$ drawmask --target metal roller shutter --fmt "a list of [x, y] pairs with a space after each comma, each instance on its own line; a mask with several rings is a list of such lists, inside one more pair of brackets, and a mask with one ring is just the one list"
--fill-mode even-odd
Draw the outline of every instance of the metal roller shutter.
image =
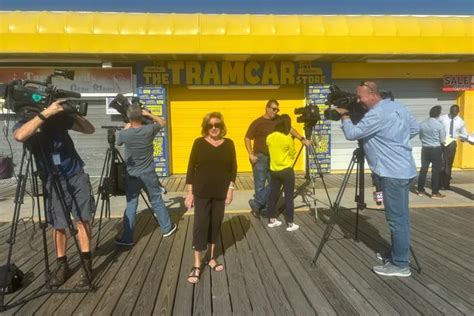
[[[248, 155], [244, 143], [244, 137], [250, 123], [259, 116], [263, 115], [266, 102], [270, 99], [277, 99], [280, 104], [281, 113], [289, 114], [292, 118], [293, 125], [301, 134], [302, 124], [297, 124], [294, 114], [294, 108], [304, 106], [304, 86], [283, 86], [276, 89], [270, 89], [262, 87], [262, 89], [189, 89], [183, 86], [169, 86], [170, 119], [169, 126], [170, 133], [171, 173], [176, 174], [186, 173], [189, 156], [194, 139], [200, 136], [202, 119], [206, 113], [217, 111], [222, 112], [228, 130], [227, 137], [233, 140], [236, 147], [237, 160], [239, 172], [251, 172], [251, 166], [248, 160]], [[302, 158], [296, 165], [296, 170], [303, 170]], [[295, 141], [295, 145], [298, 151], [300, 145]]]

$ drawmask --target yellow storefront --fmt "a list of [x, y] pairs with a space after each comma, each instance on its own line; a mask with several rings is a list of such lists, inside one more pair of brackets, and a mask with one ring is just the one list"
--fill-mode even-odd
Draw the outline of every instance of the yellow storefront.
[[[277, 99], [280, 104], [281, 112], [291, 114], [294, 123], [296, 123], [293, 108], [304, 106], [304, 86], [286, 86], [269, 89], [190, 89], [184, 86], [172, 86], [169, 90], [170, 126], [172, 132], [170, 136], [171, 150], [171, 169], [173, 174], [185, 173], [187, 165], [190, 149], [195, 138], [200, 136], [202, 119], [206, 113], [218, 111], [223, 114], [228, 130], [227, 136], [235, 142], [239, 171], [244, 172], [252, 171], [244, 144], [244, 137], [248, 127], [253, 120], [263, 114], [267, 99]], [[295, 124], [295, 128], [302, 134], [302, 124]], [[298, 165], [299, 170], [303, 170], [302, 158]]]
[[[326, 84], [337, 81], [350, 85], [357, 80], [375, 79], [398, 84], [402, 89], [404, 82], [419, 82], [431, 87], [431, 91], [441, 91], [443, 77], [447, 75], [474, 75], [473, 17], [361, 16], [293, 16], [259, 15], [153, 14], [54, 12], [1, 12], [0, 17], [0, 66], [30, 64], [56, 66], [111, 63], [113, 67], [127, 66], [132, 67], [137, 78], [137, 89], [142, 89], [140, 82], [142, 74], [137, 74], [140, 64], [157, 65], [172, 62], [193, 62], [202, 64], [251, 63], [263, 65], [267, 62], [296, 64], [319, 62], [328, 64], [330, 69]], [[239, 172], [251, 171], [243, 141], [246, 130], [251, 121], [262, 114], [267, 100], [273, 98], [279, 100], [283, 112], [291, 115], [295, 121], [294, 109], [307, 104], [312, 82], [296, 81], [256, 83], [220, 82], [173, 82], [176, 78], [163, 75], [150, 79], [154, 86], [162, 88], [164, 100], [161, 111], [167, 115], [169, 125], [162, 146], [167, 155], [163, 161], [169, 174], [185, 173], [192, 140], [200, 135], [200, 124], [205, 113], [216, 110], [223, 113], [228, 127], [228, 135], [237, 145]], [[445, 106], [452, 102], [459, 104], [469, 132], [474, 132], [474, 91], [467, 89], [450, 94]], [[474, 147], [467, 144], [459, 144], [456, 167], [474, 168]], [[444, 96], [438, 95], [426, 102], [443, 102]], [[297, 169], [303, 170], [303, 160], [297, 163]], [[298, 131], [302, 134], [302, 125], [295, 122]], [[427, 114], [428, 104], [420, 106]], [[335, 142], [332, 149], [338, 150]]]

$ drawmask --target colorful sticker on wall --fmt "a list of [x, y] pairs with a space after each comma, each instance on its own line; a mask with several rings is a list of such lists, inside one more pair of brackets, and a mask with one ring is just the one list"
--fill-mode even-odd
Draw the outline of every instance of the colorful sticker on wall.
[[[159, 86], [143, 86], [138, 88], [138, 96], [147, 108], [155, 115], [160, 116], [167, 120], [166, 101], [166, 88]], [[166, 127], [158, 132], [153, 142], [154, 151], [153, 155], [154, 159], [156, 173], [161, 177], [169, 176], [169, 161], [167, 137], [167, 129]]]
[[[331, 168], [331, 125], [330, 121], [325, 121], [324, 116], [324, 112], [329, 106], [325, 104], [325, 102], [330, 91], [329, 89], [330, 85], [328, 84], [324, 84], [320, 85], [307, 85], [307, 91], [306, 98], [307, 103], [318, 106], [321, 118], [320, 122], [317, 122], [313, 129], [312, 138], [313, 145], [316, 153], [316, 158], [320, 165], [322, 172], [329, 173]], [[317, 172], [317, 167], [315, 157], [310, 153], [309, 160], [309, 167], [312, 172]]]

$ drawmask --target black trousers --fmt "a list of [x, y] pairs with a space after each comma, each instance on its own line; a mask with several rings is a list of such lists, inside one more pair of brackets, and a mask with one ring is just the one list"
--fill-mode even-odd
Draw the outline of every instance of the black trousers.
[[427, 172], [430, 165], [432, 165], [431, 184], [432, 194], [436, 194], [439, 193], [440, 183], [440, 176], [442, 161], [442, 149], [439, 145], [438, 147], [422, 147], [421, 158], [421, 167], [418, 179], [418, 191], [423, 192], [426, 180]]
[[295, 185], [295, 177], [293, 168], [287, 168], [280, 171], [271, 171], [270, 192], [267, 209], [269, 218], [274, 218], [275, 216], [277, 203], [279, 198], [280, 189], [283, 184], [283, 188], [285, 197], [285, 203], [287, 218], [288, 223], [292, 223], [294, 216], [294, 203], [293, 196]]
[[209, 243], [216, 243], [218, 240], [225, 209], [225, 199], [205, 198], [194, 196], [194, 205], [195, 209], [193, 233], [193, 249], [197, 251], [202, 251], [206, 250]]
[[449, 188], [451, 179], [452, 179], [451, 174], [457, 147], [457, 143], [454, 141], [447, 146], [442, 146], [443, 154], [442, 171], [441, 169], [440, 176], [440, 186], [445, 188]]

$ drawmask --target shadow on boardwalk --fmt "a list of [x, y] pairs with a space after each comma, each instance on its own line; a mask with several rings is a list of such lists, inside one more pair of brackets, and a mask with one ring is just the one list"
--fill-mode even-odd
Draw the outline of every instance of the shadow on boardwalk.
[[[186, 278], [192, 265], [192, 238], [193, 216], [178, 216], [173, 219], [179, 226], [177, 233], [169, 238], [163, 238], [149, 211], [138, 216], [135, 234], [136, 246], [118, 251], [112, 241], [122, 226], [119, 219], [105, 220], [101, 235], [101, 247], [94, 254], [96, 291], [91, 293], [44, 295], [20, 306], [7, 310], [4, 314], [24, 314], [57, 315], [71, 314], [118, 315], [148, 315], [155, 313], [170, 315], [211, 314], [221, 315], [238, 314], [300, 315], [325, 314], [361, 314], [365, 315], [384, 314], [442, 314], [457, 315], [474, 313], [474, 298], [472, 294], [474, 255], [472, 247], [474, 208], [419, 208], [411, 211], [412, 231], [412, 243], [423, 269], [422, 275], [414, 271], [410, 278], [386, 278], [375, 275], [370, 269], [377, 263], [373, 252], [387, 249], [389, 237], [383, 212], [366, 210], [361, 215], [359, 225], [359, 243], [350, 238], [354, 232], [355, 213], [350, 210], [343, 210], [338, 214], [335, 228], [314, 268], [310, 265], [326, 225], [307, 212], [297, 212], [294, 221], [300, 225], [298, 232], [285, 232], [284, 225], [273, 229], [267, 227], [264, 220], [258, 220], [247, 214], [226, 215], [222, 228], [219, 261], [225, 264], [224, 272], [213, 272], [207, 266], [203, 271], [200, 282], [194, 286], [187, 283]], [[41, 237], [38, 233], [29, 243], [29, 233], [19, 229], [13, 260], [28, 276], [28, 284], [19, 291], [6, 297], [7, 304], [16, 301], [42, 285], [44, 268]], [[3, 242], [9, 232], [9, 224], [1, 224], [0, 237]], [[76, 251], [70, 251], [69, 261], [74, 268], [78, 266]], [[71, 287], [77, 280], [80, 273], [76, 272], [64, 287]], [[7, 244], [1, 243], [0, 259], [4, 262]], [[48, 233], [49, 259], [54, 260], [53, 248]], [[321, 218], [327, 219], [330, 213], [320, 212]], [[97, 226], [92, 233], [97, 237]]]

